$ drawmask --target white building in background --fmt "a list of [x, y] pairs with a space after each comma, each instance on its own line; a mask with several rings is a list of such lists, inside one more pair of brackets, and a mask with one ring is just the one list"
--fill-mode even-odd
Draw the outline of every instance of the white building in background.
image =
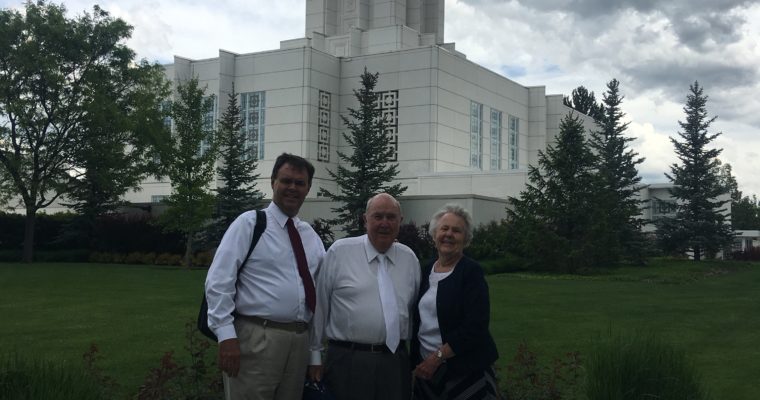
[[[571, 110], [562, 104], [562, 95], [546, 95], [544, 86], [526, 87], [470, 61], [450, 43], [444, 43], [444, 0], [306, 0], [306, 37], [282, 41], [278, 50], [237, 55], [220, 49], [218, 57], [193, 61], [178, 56], [165, 68], [168, 78], [176, 82], [195, 76], [217, 102], [209, 122], [221, 116], [233, 86], [239, 95], [251, 146], [258, 161], [259, 189], [271, 197], [269, 177], [274, 160], [282, 151], [300, 155], [310, 160], [316, 168], [313, 186], [301, 213], [306, 220], [330, 215], [331, 202], [316, 195], [321, 186], [335, 192], [337, 184], [329, 179], [328, 169], [335, 171], [339, 162], [337, 151], [350, 152], [341, 136], [344, 129], [340, 114], [357, 105], [352, 91], [360, 85], [359, 76], [366, 69], [380, 74], [377, 89], [381, 93], [380, 106], [389, 124], [387, 145], [393, 148], [401, 171], [397, 179], [408, 188], [401, 200], [406, 221], [424, 223], [438, 206], [451, 201], [459, 202], [472, 211], [476, 224], [504, 217], [507, 196], [516, 196], [525, 186], [528, 165], [537, 163], [537, 155], [558, 132], [559, 120]], [[138, 203], [156, 202], [171, 192], [168, 181], [149, 180], [142, 185], [142, 191], [129, 194], [127, 200]]]

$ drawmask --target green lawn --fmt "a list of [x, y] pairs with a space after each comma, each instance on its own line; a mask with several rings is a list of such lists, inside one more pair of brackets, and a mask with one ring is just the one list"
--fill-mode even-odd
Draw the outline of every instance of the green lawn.
[[[503, 274], [489, 277], [492, 296], [492, 331], [501, 352], [500, 366], [504, 367], [512, 358], [519, 343], [524, 341], [545, 360], [576, 350], [588, 355], [593, 339], [606, 332], [653, 331], [686, 350], [697, 364], [715, 398], [729, 400], [756, 399], [760, 388], [760, 264], [669, 262], [666, 267], [662, 262], [646, 268], [627, 268], [590, 276], [553, 276], [529, 274]], [[135, 392], [150, 368], [156, 366], [163, 352], [171, 350], [183, 355], [185, 323], [195, 318], [206, 271], [139, 266], [76, 264], [0, 264], [0, 311], [3, 323], [0, 332], [0, 353], [15, 353], [79, 364], [82, 354], [93, 341], [98, 345], [103, 356], [101, 366], [121, 384], [125, 394]]]

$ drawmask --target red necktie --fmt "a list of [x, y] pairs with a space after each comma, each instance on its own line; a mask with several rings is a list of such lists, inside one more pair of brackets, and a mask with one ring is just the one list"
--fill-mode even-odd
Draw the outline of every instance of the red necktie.
[[296, 258], [299, 274], [302, 280], [305, 292], [306, 300], [307, 305], [310, 311], [314, 312], [316, 303], [316, 298], [314, 285], [308, 266], [301, 238], [295, 227], [292, 219], [288, 218], [286, 225], [294, 253]]

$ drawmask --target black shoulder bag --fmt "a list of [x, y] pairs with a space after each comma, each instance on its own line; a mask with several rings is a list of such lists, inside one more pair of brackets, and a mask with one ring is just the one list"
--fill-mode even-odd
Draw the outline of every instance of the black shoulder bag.
[[[238, 270], [238, 278], [244, 266], [251, 254], [254, 248], [258, 242], [266, 227], [266, 213], [262, 210], [257, 210], [256, 222], [253, 233], [250, 246], [241, 266]], [[204, 289], [203, 297], [197, 321], [197, 328], [206, 337], [216, 342], [218, 339], [212, 330], [208, 327], [208, 306]]]

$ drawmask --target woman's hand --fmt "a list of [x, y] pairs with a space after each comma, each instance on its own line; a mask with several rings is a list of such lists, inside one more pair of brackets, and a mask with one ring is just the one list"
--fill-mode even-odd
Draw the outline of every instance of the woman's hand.
[[413, 372], [414, 376], [427, 380], [431, 379], [432, 377], [440, 366], [444, 362], [442, 358], [437, 357], [435, 353], [431, 353], [427, 358], [417, 365]]

